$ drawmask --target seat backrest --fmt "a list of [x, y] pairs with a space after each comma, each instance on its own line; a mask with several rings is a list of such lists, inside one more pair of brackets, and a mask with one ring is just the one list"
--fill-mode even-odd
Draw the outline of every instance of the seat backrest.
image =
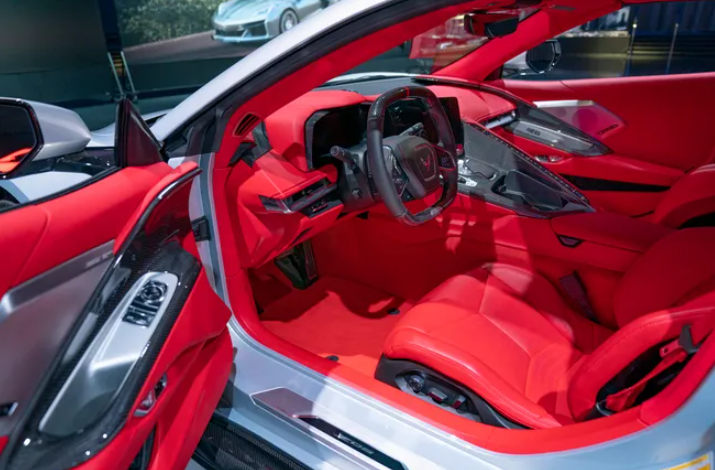
[[715, 213], [715, 164], [708, 164], [700, 167], [690, 172], [677, 181], [668, 191], [658, 205], [652, 216], [651, 221], [658, 224], [674, 228], [680, 227], [691, 219]]
[[692, 300], [696, 296], [705, 294], [715, 279], [715, 228], [691, 228], [673, 232], [654, 244], [626, 273], [618, 284], [614, 297], [614, 310], [616, 321], [619, 327], [623, 327], [637, 318], [649, 313], [671, 308]]

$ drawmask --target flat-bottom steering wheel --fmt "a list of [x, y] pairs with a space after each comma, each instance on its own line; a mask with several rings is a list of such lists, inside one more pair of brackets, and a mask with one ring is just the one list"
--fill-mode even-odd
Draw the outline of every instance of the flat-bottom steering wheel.
[[[392, 214], [404, 224], [412, 226], [419, 225], [436, 217], [450, 204], [454, 201], [458, 187], [458, 180], [456, 156], [457, 152], [454, 133], [440, 101], [432, 91], [425, 87], [412, 86], [398, 88], [382, 94], [370, 107], [367, 123], [367, 156], [369, 168], [377, 191]], [[385, 115], [389, 106], [395, 102], [407, 98], [418, 98], [426, 102], [426, 112], [435, 124], [440, 144], [433, 144], [422, 137], [407, 135], [393, 136], [383, 139], [383, 131]], [[409, 211], [404, 204], [405, 190], [413, 199], [421, 199], [439, 189], [442, 186], [442, 195], [434, 205], [416, 214]]]

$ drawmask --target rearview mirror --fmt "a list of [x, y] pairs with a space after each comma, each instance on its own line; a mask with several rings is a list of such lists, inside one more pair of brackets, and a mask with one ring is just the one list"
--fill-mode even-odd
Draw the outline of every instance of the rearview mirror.
[[38, 122], [33, 110], [29, 104], [21, 100], [5, 99], [0, 99], [0, 178], [4, 178], [20, 169], [25, 163], [29, 162], [42, 146], [42, 140]]
[[560, 59], [562, 54], [561, 44], [556, 39], [551, 39], [527, 51], [526, 56], [526, 63], [533, 72], [537, 74], [542, 74], [551, 71], [556, 66]]
[[491, 13], [469, 13], [464, 16], [464, 28], [467, 33], [476, 36], [485, 36], [491, 39], [498, 37], [502, 37], [513, 33], [517, 30], [519, 23], [519, 15], [516, 11], [515, 13], [501, 13], [497, 14]]

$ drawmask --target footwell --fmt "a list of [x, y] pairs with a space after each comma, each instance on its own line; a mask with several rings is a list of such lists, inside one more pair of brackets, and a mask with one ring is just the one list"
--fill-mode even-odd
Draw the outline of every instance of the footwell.
[[306, 290], [296, 291], [270, 304], [260, 317], [264, 326], [281, 338], [320, 356], [336, 360], [369, 376], [373, 376], [385, 339], [401, 316], [413, 303], [395, 297], [384, 292], [349, 281], [325, 276]]

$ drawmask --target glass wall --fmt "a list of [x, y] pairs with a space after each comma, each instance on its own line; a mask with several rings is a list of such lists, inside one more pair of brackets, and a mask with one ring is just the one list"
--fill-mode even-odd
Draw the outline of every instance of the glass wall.
[[[172, 107], [186, 96], [266, 42], [327, 9], [340, 0], [108, 0], [34, 1], [0, 0], [0, 40], [5, 47], [0, 48], [0, 94], [49, 102], [76, 109], [94, 130], [114, 121], [114, 101], [124, 93], [134, 96], [143, 113], [159, 113]], [[588, 78], [715, 71], [715, 1], [695, 1], [631, 6], [576, 28], [558, 37], [563, 51], [560, 63], [551, 72], [539, 75], [525, 73], [513, 77], [536, 80]], [[445, 24], [425, 32], [350, 72], [390, 72], [429, 73], [478, 48], [486, 39], [466, 33], [459, 16]]]

